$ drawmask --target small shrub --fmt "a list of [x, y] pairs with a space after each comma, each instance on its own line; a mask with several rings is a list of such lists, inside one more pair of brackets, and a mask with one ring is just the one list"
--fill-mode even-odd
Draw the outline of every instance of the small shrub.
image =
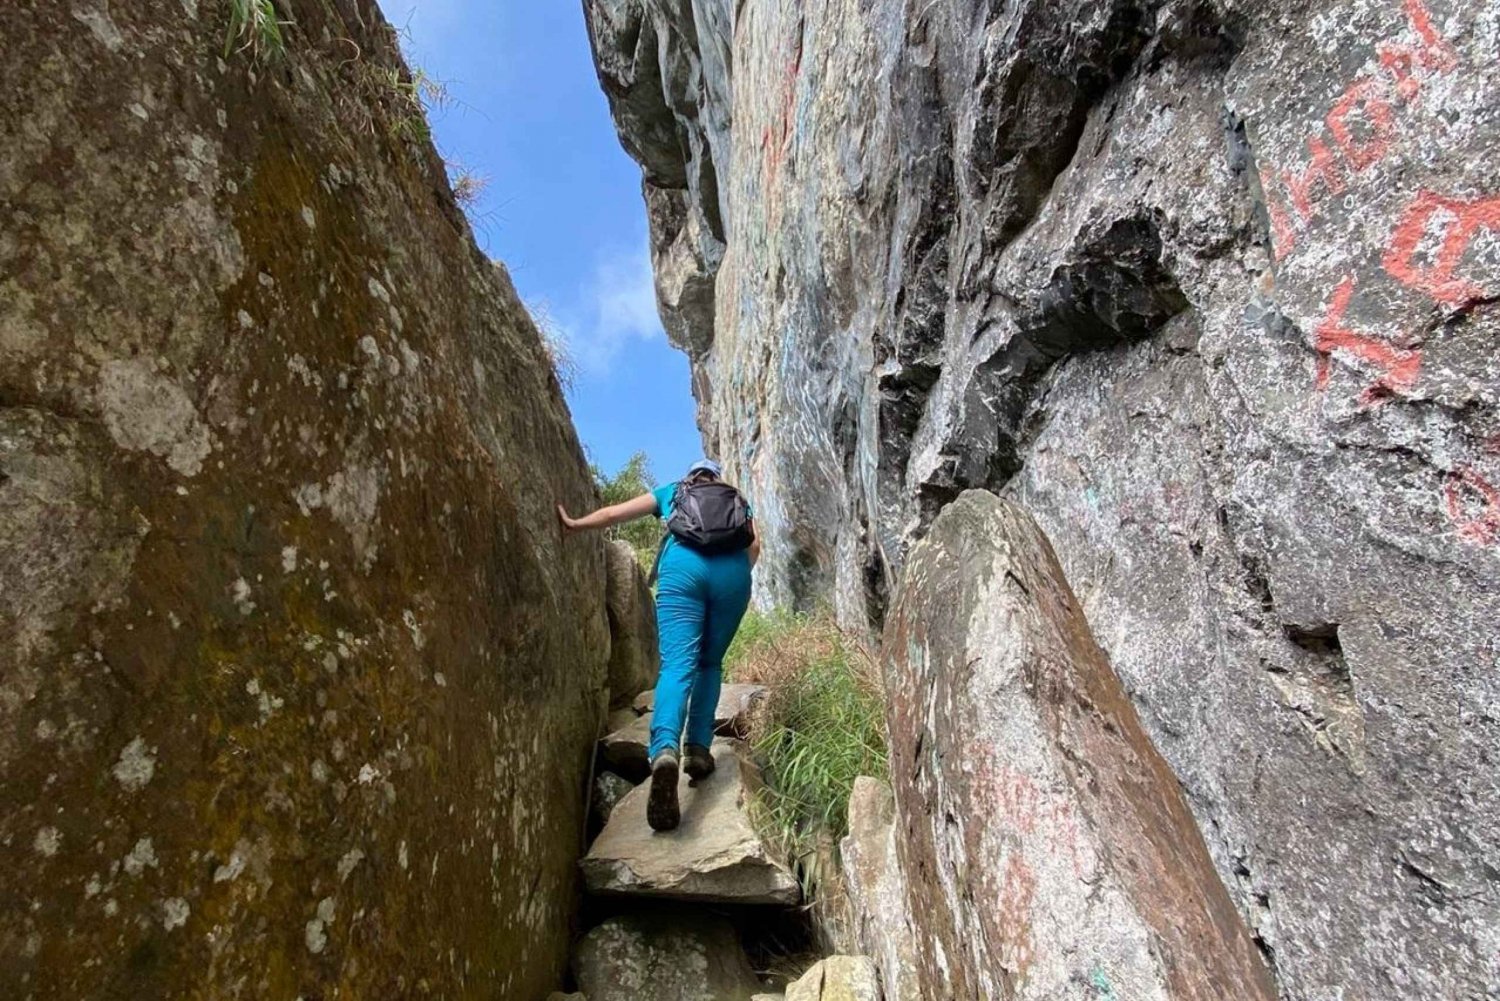
[[[525, 301], [525, 306], [541, 336], [543, 348], [563, 391], [570, 392], [575, 387], [578, 372], [578, 364], [573, 354], [565, 328], [557, 319], [549, 302], [543, 298]], [[603, 490], [603, 473], [591, 464], [597, 485]]]
[[467, 165], [451, 161], [444, 161], [450, 173], [450, 182], [455, 199], [461, 207], [468, 211], [475, 207], [489, 186], [490, 179]]
[[[657, 482], [650, 468], [650, 461], [644, 452], [636, 452], [614, 475], [608, 475], [596, 465], [590, 466], [604, 505], [617, 504], [648, 492], [656, 487]], [[658, 549], [664, 530], [660, 521], [652, 518], [642, 518], [607, 529], [607, 537], [613, 540], [622, 540], [630, 544], [642, 569], [649, 574], [655, 562]]]
[[733, 681], [765, 684], [770, 692], [751, 723], [750, 739], [764, 766], [766, 787], [757, 816], [764, 832], [792, 858], [809, 899], [817, 896], [818, 850], [847, 834], [847, 803], [855, 779], [861, 775], [886, 776], [884, 701], [874, 662], [861, 647], [840, 631], [826, 612], [810, 616], [775, 611], [748, 614], [726, 659], [726, 672]]
[[285, 56], [285, 43], [281, 29], [292, 22], [279, 19], [274, 0], [229, 0], [230, 14], [224, 52], [226, 58], [235, 52], [249, 51], [253, 59], [269, 61], [279, 60]]

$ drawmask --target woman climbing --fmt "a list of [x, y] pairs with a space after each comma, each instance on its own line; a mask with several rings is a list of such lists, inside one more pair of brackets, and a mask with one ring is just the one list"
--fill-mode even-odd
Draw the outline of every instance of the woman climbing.
[[721, 686], [723, 659], [746, 610], [751, 591], [751, 568], [758, 558], [760, 546], [750, 505], [736, 489], [723, 481], [719, 463], [705, 459], [694, 464], [682, 480], [574, 520], [560, 505], [559, 518], [568, 531], [608, 527], [650, 515], [667, 520], [667, 532], [657, 558], [657, 613], [661, 660], [650, 729], [651, 788], [646, 816], [651, 827], [659, 832], [674, 829], [680, 821], [678, 798], [679, 744], [686, 721], [686, 737], [681, 766], [694, 781], [707, 778], [716, 767], [711, 751], [715, 714]]

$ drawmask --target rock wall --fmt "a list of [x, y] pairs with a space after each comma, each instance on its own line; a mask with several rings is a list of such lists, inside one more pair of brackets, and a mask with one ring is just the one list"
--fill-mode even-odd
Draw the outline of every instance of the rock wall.
[[963, 488], [1014, 496], [1036, 514], [1150, 737], [1180, 779], [1216, 867], [1289, 999], [1482, 996], [1500, 979], [1499, 766], [1494, 757], [1500, 689], [1500, 371], [1495, 365], [1500, 293], [1500, 79], [1492, 71], [1500, 7], [1452, 0], [988, 2], [984, 0], [585, 0], [600, 75], [625, 146], [642, 164], [663, 320], [691, 358], [705, 443], [754, 494], [767, 552], [757, 574], [760, 601], [806, 605], [830, 593], [843, 622], [878, 630], [910, 546]]
[[502, 270], [482, 256], [450, 194], [389, 30], [371, 0], [283, 4], [286, 58], [226, 45], [231, 6], [223, 0], [19, 0], [0, 17], [0, 524], [0, 997], [17, 998], [544, 997], [565, 967], [589, 755], [602, 718], [609, 642], [601, 545], [560, 539], [551, 505], [585, 506], [594, 497], [586, 466], [538, 336]]

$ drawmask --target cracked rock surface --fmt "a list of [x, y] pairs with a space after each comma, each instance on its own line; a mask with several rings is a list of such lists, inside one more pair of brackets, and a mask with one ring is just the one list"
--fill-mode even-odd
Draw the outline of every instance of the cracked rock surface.
[[911, 546], [963, 489], [986, 488], [1034, 511], [1149, 736], [1180, 781], [1217, 872], [1289, 1000], [1345, 996], [1479, 997], [1493, 984], [1500, 896], [1491, 859], [1499, 857], [1500, 619], [1500, 155], [1500, 79], [1492, 70], [1500, 7], [1447, 0], [1207, 0], [1022, 2], [869, 0], [586, 0], [599, 74], [626, 148], [642, 162], [660, 304], [668, 333], [689, 354], [705, 444], [754, 495], [766, 547], [756, 584], [763, 601], [808, 606], [829, 592], [844, 623], [878, 633]]

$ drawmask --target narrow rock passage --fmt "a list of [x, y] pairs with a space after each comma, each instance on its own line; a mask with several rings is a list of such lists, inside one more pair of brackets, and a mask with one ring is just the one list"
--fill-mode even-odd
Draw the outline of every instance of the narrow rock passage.
[[[572, 956], [572, 977], [579, 994], [553, 996], [592, 1001], [749, 1001], [775, 999], [878, 1001], [880, 995], [874, 963], [863, 957], [840, 956], [809, 964], [805, 949], [803, 962], [778, 964], [777, 973], [759, 972], [750, 954], [784, 948], [783, 940], [808, 939], [802, 888], [787, 861], [757, 830], [754, 811], [764, 780], [747, 740], [750, 716], [768, 691], [760, 685], [725, 684], [715, 712], [714, 772], [701, 781], [679, 776], [680, 827], [668, 832], [654, 832], [646, 821], [649, 731], [654, 692], [612, 692], [612, 703], [629, 705], [612, 713], [599, 743], [591, 795], [592, 841], [579, 864], [591, 916]], [[610, 616], [616, 645], [637, 645], [627, 659], [654, 664], [656, 653], [648, 620], [655, 613], [646, 590], [621, 585], [612, 589]], [[624, 575], [611, 553], [612, 573]]]

